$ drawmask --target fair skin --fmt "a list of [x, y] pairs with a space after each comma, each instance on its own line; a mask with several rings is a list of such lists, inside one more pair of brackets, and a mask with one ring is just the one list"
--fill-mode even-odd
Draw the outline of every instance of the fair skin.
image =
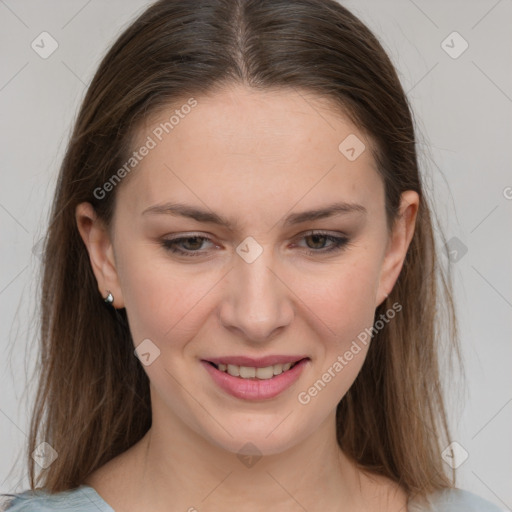
[[[148, 338], [161, 352], [145, 369], [151, 383], [152, 427], [140, 442], [93, 473], [86, 481], [117, 511], [255, 511], [259, 510], [320, 511], [405, 511], [405, 492], [386, 478], [366, 475], [340, 450], [336, 441], [335, 408], [357, 377], [366, 356], [369, 343], [307, 404], [299, 403], [298, 394], [311, 387], [364, 330], [373, 325], [375, 308], [387, 297], [398, 278], [413, 233], [419, 198], [414, 191], [403, 192], [399, 217], [391, 233], [387, 231], [383, 185], [370, 150], [371, 141], [339, 112], [318, 98], [291, 90], [262, 92], [235, 85], [206, 97], [197, 97], [198, 105], [143, 158], [127, 181], [118, 186], [111, 238], [88, 202], [78, 205], [75, 217], [103, 298], [110, 289], [116, 308], [125, 308], [135, 346]], [[305, 355], [308, 359], [299, 377], [290, 387], [271, 399], [251, 400], [229, 395], [214, 382], [200, 360], [229, 355], [259, 357], [278, 354]], [[147, 207], [176, 201], [220, 215], [237, 223], [233, 228], [164, 213], [142, 213]], [[365, 208], [297, 224], [284, 224], [288, 215], [324, 207], [342, 200]], [[367, 147], [353, 162], [338, 150], [339, 143], [354, 133]], [[250, 264], [235, 251], [242, 241], [249, 236], [256, 240], [263, 252]], [[139, 148], [160, 122], [168, 120], [175, 107], [148, 120], [139, 132]], [[163, 248], [162, 239], [201, 236], [209, 238], [201, 242], [193, 238], [174, 245], [193, 256], [181, 256]], [[327, 254], [334, 243], [327, 238], [311, 236], [311, 230], [348, 238], [348, 244]], [[262, 457], [249, 465], [237, 454], [249, 442]]]

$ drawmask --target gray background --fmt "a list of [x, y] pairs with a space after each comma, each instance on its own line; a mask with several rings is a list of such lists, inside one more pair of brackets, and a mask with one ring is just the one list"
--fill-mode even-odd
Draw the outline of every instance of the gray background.
[[[397, 67], [416, 116], [423, 169], [443, 227], [452, 252], [463, 351], [468, 380], [460, 393], [456, 393], [457, 380], [448, 375], [451, 420], [453, 438], [470, 455], [458, 469], [458, 486], [478, 494], [505, 509], [512, 509], [512, 375], [510, 369], [512, 350], [510, 342], [512, 312], [511, 231], [512, 195], [511, 151], [512, 139], [511, 0], [445, 1], [408, 0], [360, 1], [343, 2], [375, 31]], [[26, 1], [0, 0], [0, 46], [1, 168], [0, 213], [2, 265], [0, 272], [1, 343], [0, 408], [0, 492], [20, 491], [29, 485], [22, 465], [28, 425], [28, 413], [35, 387], [24, 390], [34, 359], [36, 277], [38, 269], [38, 241], [42, 236], [60, 162], [80, 101], [100, 59], [121, 29], [149, 3], [142, 1]], [[56, 52], [43, 60], [30, 45], [45, 30], [59, 43]], [[461, 55], [465, 40], [469, 46]]]

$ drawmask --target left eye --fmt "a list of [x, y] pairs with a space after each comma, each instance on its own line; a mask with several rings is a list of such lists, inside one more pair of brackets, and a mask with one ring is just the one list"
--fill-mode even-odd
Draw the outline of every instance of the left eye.
[[[302, 236], [300, 240], [310, 240], [315, 247], [307, 246], [306, 251], [309, 255], [319, 254], [323, 254], [341, 249], [348, 244], [348, 238], [344, 236], [336, 236], [331, 234], [319, 232], [314, 232]], [[163, 247], [170, 252], [189, 257], [192, 257], [204, 255], [204, 252], [201, 248], [204, 242], [212, 242], [208, 237], [198, 236], [190, 236], [171, 239], [164, 239], [162, 242]], [[325, 247], [326, 242], [331, 242], [330, 246]]]
[[[345, 237], [340, 237], [325, 233], [320, 233], [311, 233], [304, 236], [303, 237], [304, 240], [309, 239], [313, 241], [313, 245], [317, 245], [316, 246], [313, 251], [309, 250], [308, 252], [311, 254], [318, 252], [326, 253], [328, 252], [335, 251], [340, 249], [348, 243], [348, 239]], [[331, 245], [325, 249], [324, 247], [326, 242], [331, 242]], [[318, 248], [318, 245], [323, 246]]]

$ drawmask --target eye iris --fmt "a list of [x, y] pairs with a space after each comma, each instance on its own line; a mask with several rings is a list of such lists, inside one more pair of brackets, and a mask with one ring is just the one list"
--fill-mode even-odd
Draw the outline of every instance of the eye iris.
[[[186, 246], [188, 245], [187, 249], [194, 250], [200, 249], [203, 242], [203, 239], [200, 237], [190, 237], [185, 239], [184, 239], [182, 243]], [[196, 242], [197, 243], [192, 242], [192, 244], [189, 243], [191, 240]]]
[[322, 248], [323, 244], [324, 245], [327, 238], [326, 235], [318, 234], [312, 234], [305, 238], [313, 239], [314, 243], [317, 243], [318, 239], [320, 239], [320, 247], [311, 247], [314, 248]]

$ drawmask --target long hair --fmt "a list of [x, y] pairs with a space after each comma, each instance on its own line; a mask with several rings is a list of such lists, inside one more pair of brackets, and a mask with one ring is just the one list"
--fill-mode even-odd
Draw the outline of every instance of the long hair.
[[[110, 227], [117, 191], [124, 181], [99, 200], [96, 193], [130, 157], [139, 124], [149, 116], [188, 98], [208, 94], [234, 82], [256, 90], [274, 89], [304, 91], [329, 100], [374, 142], [373, 154], [385, 187], [386, 216], [390, 227], [396, 219], [401, 192], [414, 189], [420, 196], [416, 227], [401, 273], [391, 293], [375, 312], [375, 319], [399, 302], [403, 310], [373, 336], [362, 370], [337, 407], [337, 439], [341, 448], [365, 470], [385, 476], [400, 484], [411, 495], [420, 496], [455, 485], [455, 473], [448, 470], [440, 455], [450, 438], [439, 360], [443, 336], [449, 340], [448, 347], [460, 357], [450, 275], [439, 266], [433, 217], [419, 170], [415, 131], [411, 109], [394, 67], [379, 41], [357, 17], [333, 0], [161, 0], [151, 5], [119, 36], [102, 61], [85, 95], [61, 166], [44, 247], [41, 289], [40, 375], [31, 424], [27, 456], [31, 489], [41, 486], [52, 493], [78, 487], [89, 474], [139, 441], [152, 424], [148, 378], [136, 357], [124, 309], [113, 313], [101, 300], [88, 255], [75, 223], [75, 206], [89, 201], [105, 224]], [[30, 454], [44, 440], [59, 454], [55, 461], [40, 473]]]

